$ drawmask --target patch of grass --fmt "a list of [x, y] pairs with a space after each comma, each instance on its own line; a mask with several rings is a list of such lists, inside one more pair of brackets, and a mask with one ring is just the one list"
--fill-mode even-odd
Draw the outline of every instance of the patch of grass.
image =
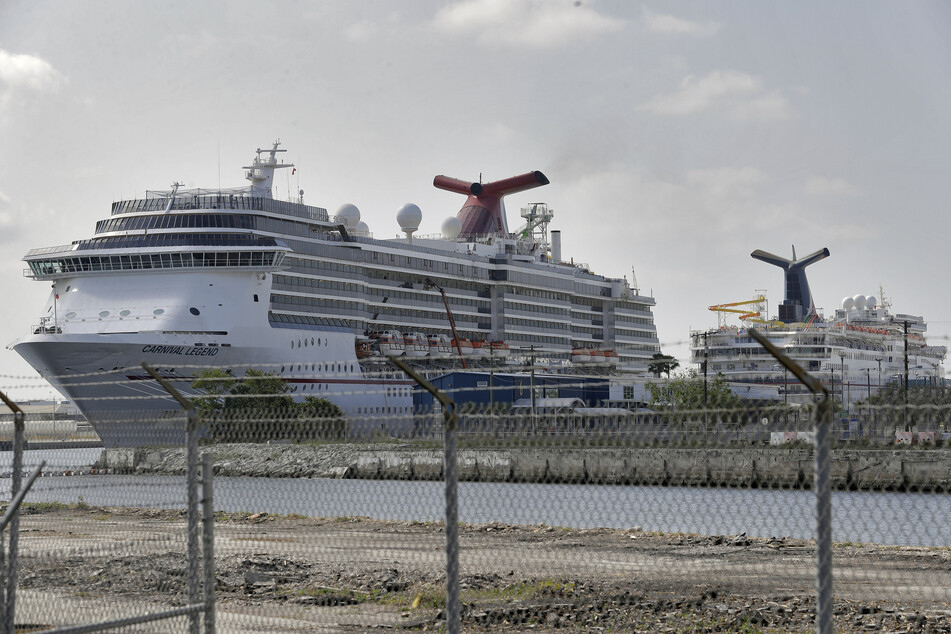
[[71, 505], [58, 502], [24, 502], [21, 507], [22, 509], [37, 513], [50, 512], [61, 510], [68, 510], [74, 507]]
[[[500, 587], [474, 588], [465, 589], [460, 592], [460, 601], [465, 604], [516, 602], [527, 601], [545, 596], [569, 596], [573, 594], [576, 586], [573, 582], [565, 582], [554, 579], [544, 579], [531, 581], [520, 581]], [[416, 586], [400, 593], [376, 593], [368, 595], [368, 600], [374, 600], [380, 604], [396, 606], [401, 608], [442, 609], [446, 606], [446, 590], [442, 584], [427, 584], [422, 586]]]

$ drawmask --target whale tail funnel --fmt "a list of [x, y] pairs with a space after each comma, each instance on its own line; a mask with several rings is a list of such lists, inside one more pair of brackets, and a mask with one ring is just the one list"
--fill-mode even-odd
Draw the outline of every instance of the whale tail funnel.
[[440, 175], [435, 177], [433, 183], [436, 188], [467, 195], [467, 200], [457, 215], [462, 227], [459, 237], [463, 238], [484, 235], [508, 235], [508, 230], [503, 199], [505, 195], [549, 184], [548, 178], [541, 171], [534, 171], [525, 174], [489, 183], [471, 183]]
[[795, 250], [793, 246], [793, 259], [788, 259], [758, 249], [750, 254], [754, 258], [782, 268], [785, 273], [785, 299], [779, 307], [779, 320], [785, 322], [801, 322], [817, 314], [804, 268], [829, 256], [830, 252], [828, 248], [824, 248], [800, 259], [796, 259]]

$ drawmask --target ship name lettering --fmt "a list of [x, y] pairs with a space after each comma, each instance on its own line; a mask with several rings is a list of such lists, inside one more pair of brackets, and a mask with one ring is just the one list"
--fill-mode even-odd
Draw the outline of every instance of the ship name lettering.
[[216, 347], [211, 347], [207, 348], [201, 347], [192, 347], [168, 345], [147, 345], [142, 348], [142, 353], [167, 354], [189, 356], [216, 356], [220, 350]]

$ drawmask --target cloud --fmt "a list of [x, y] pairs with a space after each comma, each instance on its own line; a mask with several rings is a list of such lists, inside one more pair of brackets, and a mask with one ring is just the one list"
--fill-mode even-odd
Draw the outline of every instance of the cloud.
[[642, 16], [645, 29], [650, 32], [707, 36], [716, 34], [720, 28], [720, 23], [709, 21], [703, 24], [686, 20], [667, 14], [655, 14], [643, 6]]
[[819, 176], [813, 176], [806, 181], [804, 188], [806, 194], [812, 196], [854, 196], [860, 193], [858, 189], [846, 181], [842, 179]]
[[683, 116], [718, 109], [735, 118], [783, 119], [791, 115], [791, 108], [785, 97], [778, 91], [766, 91], [760, 79], [742, 72], [716, 70], [701, 78], [690, 74], [682, 80], [678, 91], [665, 95], [657, 95], [638, 107], [639, 110], [665, 116]]
[[550, 0], [543, 2], [528, 0], [466, 0], [441, 9], [434, 17], [432, 23], [436, 30], [452, 35], [474, 35], [478, 43], [485, 46], [503, 46], [527, 48], [553, 48], [572, 40], [579, 40], [617, 31], [623, 27], [625, 21], [603, 15], [581, 2], [570, 0]]
[[23, 88], [40, 91], [56, 90], [63, 81], [63, 77], [46, 60], [27, 54], [16, 54], [0, 49], [0, 84], [4, 84], [12, 89]]

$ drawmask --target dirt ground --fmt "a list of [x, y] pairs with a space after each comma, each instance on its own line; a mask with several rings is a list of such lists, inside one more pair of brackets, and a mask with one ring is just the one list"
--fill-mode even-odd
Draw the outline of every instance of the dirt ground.
[[[787, 539], [658, 534], [626, 530], [584, 530], [491, 524], [462, 526], [459, 532], [463, 631], [608, 632], [805, 632], [814, 630], [814, 548], [809, 542]], [[345, 518], [331, 519], [257, 515], [220, 514], [215, 524], [217, 623], [221, 632], [358, 632], [376, 630], [444, 631], [445, 538], [442, 524]], [[186, 604], [185, 518], [182, 512], [46, 505], [25, 508], [21, 521], [17, 624], [43, 627], [83, 623]], [[951, 549], [837, 544], [834, 550], [835, 631], [951, 632]], [[120, 631], [183, 631], [184, 618]]]

